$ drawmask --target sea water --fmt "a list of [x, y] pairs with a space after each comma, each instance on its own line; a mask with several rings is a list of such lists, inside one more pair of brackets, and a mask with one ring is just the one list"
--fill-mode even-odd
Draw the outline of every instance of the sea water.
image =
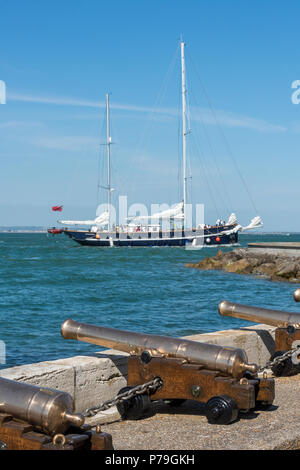
[[[178, 337], [252, 325], [248, 322], [218, 315], [218, 303], [224, 299], [244, 304], [300, 312], [300, 307], [293, 301], [294, 284], [275, 282], [250, 276], [213, 271], [203, 271], [184, 267], [187, 262], [196, 262], [204, 257], [216, 254], [217, 248], [205, 248], [195, 251], [182, 248], [110, 248], [84, 247], [62, 235], [48, 236], [44, 233], [1, 233], [0, 238], [0, 343], [5, 343], [6, 361], [0, 368], [92, 353], [102, 349], [97, 346], [71, 340], [64, 340], [60, 334], [60, 325], [67, 317], [82, 322], [140, 332]], [[300, 241], [300, 234], [241, 234], [240, 245], [246, 247], [248, 242], [263, 241]], [[222, 247], [222, 250], [231, 250], [233, 247]]]

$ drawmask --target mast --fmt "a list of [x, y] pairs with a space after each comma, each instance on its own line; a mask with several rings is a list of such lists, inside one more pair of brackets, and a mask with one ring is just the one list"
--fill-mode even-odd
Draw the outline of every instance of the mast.
[[110, 148], [111, 142], [110, 131], [110, 127], [109, 106], [109, 94], [106, 94], [106, 107], [107, 129], [107, 173], [108, 181], [107, 185], [108, 195], [108, 230], [110, 233], [111, 223], [110, 211], [111, 199], [111, 174], [110, 153]]
[[187, 133], [186, 120], [186, 78], [185, 63], [184, 50], [185, 44], [181, 38], [180, 47], [181, 45], [181, 64], [182, 86], [182, 128], [183, 140], [182, 144], [183, 172], [183, 205], [184, 225], [185, 228], [186, 224], [186, 214], [185, 212], [187, 200], [187, 183], [186, 160], [186, 137]]

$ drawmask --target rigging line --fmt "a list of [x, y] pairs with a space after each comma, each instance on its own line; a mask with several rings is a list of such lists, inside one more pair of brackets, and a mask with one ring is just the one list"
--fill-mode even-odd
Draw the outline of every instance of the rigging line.
[[[68, 181], [64, 185], [63, 193], [62, 193], [64, 205], [66, 210], [68, 210], [68, 204], [70, 204], [70, 196], [72, 193], [71, 200], [71, 204], [74, 203], [74, 186], [78, 185], [77, 178], [82, 172], [82, 165], [86, 158], [92, 155], [93, 161], [97, 158], [97, 148], [87, 142], [83, 143], [77, 143], [76, 149], [72, 150], [72, 163], [69, 170], [68, 175]], [[98, 124], [99, 122], [97, 118], [90, 118], [89, 115], [87, 121], [92, 121], [92, 125], [89, 125], [90, 137], [94, 136], [95, 133], [98, 133]], [[81, 136], [76, 133], [75, 138]], [[98, 110], [95, 111], [98, 113]]]
[[[233, 211], [229, 209], [233, 209], [233, 207], [230, 196], [223, 178], [223, 176], [220, 170], [213, 147], [211, 141], [209, 137], [209, 134], [205, 125], [203, 119], [201, 119], [201, 113], [200, 116], [200, 121], [204, 136], [206, 137], [212, 158], [214, 164], [223, 189], [223, 191], [226, 196], [227, 200], [229, 203], [229, 208], [227, 202], [225, 200], [223, 201], [225, 208], [225, 210], [229, 213]], [[190, 94], [191, 94], [197, 107], [200, 108], [200, 107], [196, 98], [196, 97], [192, 90]], [[200, 138], [198, 134], [198, 129], [196, 126], [196, 137]]]
[[[218, 170], [219, 170], [218, 165], [217, 167], [216, 162], [214, 162], [216, 167], [218, 175], [220, 179], [222, 185], [226, 188], [226, 185], [225, 185], [220, 173]], [[227, 203], [223, 197], [224, 210], [225, 209], [228, 213], [232, 212], [229, 208]], [[195, 130], [193, 133], [196, 140], [196, 137], [199, 141], [200, 143], [201, 139], [198, 134], [198, 130], [195, 126]], [[229, 201], [230, 199], [227, 191], [223, 188], [223, 190], [225, 193], [228, 199]], [[211, 177], [213, 181], [213, 179], [215, 178]], [[203, 123], [200, 120], [201, 124]], [[199, 147], [201, 146], [199, 145], [198, 145]], [[204, 156], [204, 151], [203, 154]], [[213, 160], [214, 161], [214, 157]], [[229, 205], [231, 205], [230, 203]]]
[[[154, 121], [154, 115], [159, 111], [159, 107], [166, 92], [168, 82], [170, 76], [173, 72], [175, 66], [176, 60], [178, 57], [178, 52], [180, 45], [177, 45], [176, 50], [169, 65], [168, 69], [163, 80], [163, 82], [159, 91], [153, 107], [151, 112], [149, 112], [150, 117], [147, 121], [142, 132], [137, 149], [135, 152], [135, 156], [142, 151], [145, 145], [145, 138], [147, 133], [149, 135]], [[137, 175], [135, 174], [133, 185], [134, 187]], [[140, 162], [141, 167], [142, 162]]]
[[99, 163], [98, 168], [99, 168], [97, 192], [98, 199], [97, 204], [97, 208], [101, 201], [103, 202], [104, 196], [104, 189], [102, 188], [106, 187], [106, 183], [103, 178], [103, 175], [106, 174], [105, 169], [105, 151], [104, 146], [101, 146], [100, 148]]
[[[207, 184], [212, 200], [213, 203], [215, 207], [216, 212], [219, 218], [221, 218], [220, 213], [220, 212], [213, 196], [213, 192], [211, 189], [209, 178], [210, 171], [209, 170], [209, 165], [206, 165], [205, 153], [204, 152], [201, 148], [200, 144], [201, 140], [198, 135], [198, 131], [197, 127], [195, 127], [195, 131], [193, 131], [192, 135], [195, 145], [198, 150], [199, 153], [202, 157], [202, 168], [205, 172], [205, 176]], [[229, 213], [228, 209], [225, 203], [225, 208]], [[213, 180], [213, 178], [210, 179]]]
[[190, 180], [190, 184], [188, 185], [187, 186], [188, 193], [188, 197], [187, 199], [191, 202], [189, 203], [193, 204], [193, 183], [191, 167], [191, 159], [189, 155], [188, 156], [188, 167], [189, 175], [191, 175], [187, 178]]
[[[217, 161], [215, 152], [212, 145], [208, 132], [203, 120], [202, 121], [201, 114], [200, 115], [200, 122], [203, 132], [203, 133], [206, 138], [212, 157], [219, 178], [222, 186], [223, 186], [223, 190], [229, 203], [229, 207], [228, 208], [227, 202], [224, 201], [225, 208], [228, 212], [232, 212], [233, 207], [230, 196], [228, 191], [221, 171]], [[199, 106], [194, 94], [195, 93], [191, 93], [195, 102], [196, 105], [199, 109]], [[198, 138], [198, 130], [196, 127], [196, 133]], [[231, 206], [231, 211], [230, 209]]]
[[210, 185], [209, 180], [206, 173], [206, 169], [204, 164], [199, 156], [199, 149], [197, 153], [196, 153], [198, 157], [200, 162], [201, 168], [202, 173], [206, 182], [206, 183], [211, 200], [214, 207], [215, 211], [216, 214], [219, 219], [221, 218], [220, 212], [217, 206], [216, 201], [214, 197], [213, 192]]
[[[98, 168], [97, 189], [97, 208], [99, 204], [99, 198], [101, 186], [105, 185], [100, 183], [102, 183], [101, 177], [104, 173], [104, 155], [105, 153], [104, 148], [104, 144], [100, 144], [99, 148], [98, 163]], [[105, 135], [106, 112], [106, 111], [105, 107], [103, 111], [103, 115], [102, 126], [100, 136], [100, 140], [102, 140], [102, 136]]]
[[218, 128], [227, 148], [227, 150], [233, 162], [237, 172], [241, 180], [248, 195], [251, 204], [256, 214], [257, 213], [258, 213], [256, 206], [247, 185], [245, 180], [242, 174], [241, 173], [237, 163], [230, 146], [218, 119], [215, 112], [211, 102], [208, 96], [199, 74], [196, 68], [190, 55], [189, 54], [189, 58], [192, 64], [198, 78], [203, 91], [208, 103], [212, 113], [216, 121]]
[[[218, 218], [221, 218], [220, 212], [218, 208], [214, 197], [213, 192], [210, 185], [209, 180], [207, 177], [205, 165], [203, 155], [203, 153], [201, 149], [198, 145], [198, 143], [194, 138], [194, 142], [197, 149], [196, 155], [198, 156], [200, 164], [202, 169], [202, 173], [204, 176], [210, 195], [212, 201]], [[203, 161], [200, 156], [200, 155], [202, 155]]]
[[116, 137], [117, 134], [115, 125], [115, 121], [113, 118], [114, 114], [114, 110], [110, 108], [110, 136], [114, 136], [115, 137], [111, 143], [112, 143], [113, 147], [113, 152], [112, 157], [110, 162], [111, 166], [111, 177], [113, 186], [111, 186], [111, 203], [113, 206], [113, 202], [116, 202], [116, 190], [117, 192], [116, 185], [118, 188], [120, 180], [118, 170], [118, 165], [117, 165], [119, 153], [118, 155], [118, 145], [114, 146], [114, 144], [116, 144], [118, 139]]
[[[217, 215], [220, 219], [220, 212], [217, 205], [210, 185], [209, 178], [209, 172], [205, 162], [204, 152], [201, 149], [201, 145], [196, 141], [197, 133], [197, 127], [196, 129], [196, 137], [193, 132], [192, 138], [194, 139], [195, 143], [198, 148], [198, 150], [202, 156], [202, 162], [201, 160], [202, 167], [202, 171], [206, 180], [206, 183], [211, 196], [211, 199], [213, 203]], [[191, 115], [190, 94], [188, 91], [186, 94], [186, 116], [188, 124], [187, 129], [187, 134], [192, 134], [191, 129]], [[192, 198], [192, 187], [191, 164], [191, 159], [189, 153], [187, 156], [189, 175], [188, 179], [191, 180], [190, 185], [188, 185], [188, 190], [190, 198]], [[190, 89], [187, 85], [187, 91]]]

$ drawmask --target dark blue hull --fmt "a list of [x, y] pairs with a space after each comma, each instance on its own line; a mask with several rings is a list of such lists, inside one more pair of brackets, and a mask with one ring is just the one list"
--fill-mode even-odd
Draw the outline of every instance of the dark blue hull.
[[90, 246], [107, 247], [111, 246], [120, 247], [160, 247], [185, 246], [192, 245], [194, 239], [198, 236], [198, 244], [202, 242], [206, 246], [232, 245], [238, 243], [238, 233], [225, 234], [219, 233], [225, 230], [230, 230], [234, 226], [227, 226], [225, 227], [213, 227], [200, 232], [196, 230], [180, 231], [164, 233], [163, 232], [155, 233], [142, 233], [136, 232], [127, 234], [114, 232], [108, 233], [103, 232], [97, 235], [93, 232], [81, 230], [64, 230], [64, 233], [80, 244], [86, 246]]

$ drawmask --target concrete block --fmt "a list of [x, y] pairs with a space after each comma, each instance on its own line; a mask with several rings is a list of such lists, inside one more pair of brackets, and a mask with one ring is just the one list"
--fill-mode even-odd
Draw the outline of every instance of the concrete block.
[[127, 354], [123, 355], [111, 350], [107, 350], [104, 352], [100, 352], [90, 356], [78, 356], [66, 359], [55, 361], [60, 365], [65, 365], [73, 367], [75, 378], [74, 396], [75, 402], [75, 409], [79, 412], [83, 411], [90, 407], [97, 405], [109, 399], [114, 398], [122, 387], [126, 386], [127, 382]]
[[0, 370], [0, 376], [12, 380], [20, 381], [39, 386], [56, 389], [67, 392], [74, 396], [75, 373], [72, 367], [67, 365], [60, 365], [55, 362], [44, 362], [19, 366]]
[[248, 357], [249, 363], [255, 363], [262, 366], [268, 361], [270, 357], [275, 351], [275, 344], [274, 340], [275, 336], [275, 327], [262, 324], [258, 324], [253, 326], [232, 330], [225, 330], [212, 333], [194, 335], [187, 337], [188, 339], [203, 342], [221, 345], [222, 346], [229, 346], [244, 349]]

